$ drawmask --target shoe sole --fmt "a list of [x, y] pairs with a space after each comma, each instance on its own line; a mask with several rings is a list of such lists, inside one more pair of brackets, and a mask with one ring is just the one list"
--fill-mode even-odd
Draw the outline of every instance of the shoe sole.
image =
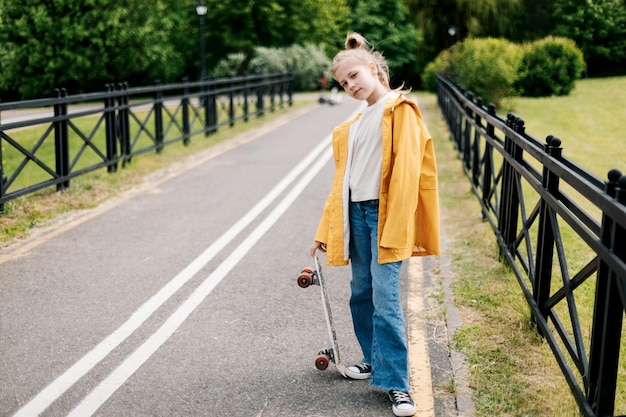
[[362, 380], [369, 379], [371, 375], [371, 373], [356, 373], [347, 369], [346, 370], [346, 375], [351, 379], [358, 380]]
[[416, 406], [415, 406], [410, 410], [398, 410], [394, 407], [392, 407], [392, 410], [395, 416], [400, 417], [407, 417], [414, 416], [416, 412]]

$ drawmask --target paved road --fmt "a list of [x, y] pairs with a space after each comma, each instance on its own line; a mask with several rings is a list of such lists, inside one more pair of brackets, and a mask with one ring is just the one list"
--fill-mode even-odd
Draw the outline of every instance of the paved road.
[[[0, 416], [392, 416], [386, 394], [370, 389], [365, 381], [346, 381], [330, 366], [326, 372], [313, 367], [316, 352], [328, 344], [317, 289], [300, 289], [294, 280], [302, 267], [310, 264], [308, 251], [332, 177], [329, 142], [331, 129], [356, 111], [359, 103], [348, 100], [337, 106], [315, 105], [206, 152], [176, 168], [154, 175], [142, 186], [91, 211], [79, 213], [32, 239], [4, 250], [0, 257]], [[421, 416], [447, 416], [455, 399], [433, 393], [436, 377], [431, 375], [429, 358], [437, 361], [420, 314], [426, 292], [421, 264], [407, 263], [403, 270], [412, 344], [413, 380]], [[327, 268], [343, 354], [349, 362], [361, 359], [352, 333], [347, 304], [349, 268]], [[446, 368], [447, 350], [440, 350], [442, 368]]]

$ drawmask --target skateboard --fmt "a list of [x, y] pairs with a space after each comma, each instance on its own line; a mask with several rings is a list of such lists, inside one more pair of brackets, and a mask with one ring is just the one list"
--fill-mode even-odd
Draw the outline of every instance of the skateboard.
[[341, 374], [347, 378], [346, 369], [340, 359], [339, 348], [336, 335], [332, 313], [330, 300], [319, 259], [316, 255], [314, 258], [314, 268], [303, 268], [297, 280], [298, 284], [301, 288], [306, 288], [312, 285], [318, 285], [320, 288], [321, 297], [324, 310], [329, 339], [331, 344], [329, 348], [324, 349], [319, 352], [315, 362], [316, 369], [324, 370], [328, 367], [329, 362], [333, 362]]

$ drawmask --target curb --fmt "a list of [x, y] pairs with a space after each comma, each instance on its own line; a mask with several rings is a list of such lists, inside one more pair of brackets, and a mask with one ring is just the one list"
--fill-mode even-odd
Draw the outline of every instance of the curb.
[[463, 354], [454, 350], [453, 336], [456, 330], [462, 326], [462, 320], [459, 311], [454, 303], [451, 285], [453, 277], [449, 268], [450, 260], [443, 255], [438, 257], [410, 258], [408, 271], [407, 302], [409, 353], [411, 364], [411, 378], [416, 404], [420, 404], [416, 416], [425, 417], [475, 417], [475, 406], [472, 399], [472, 392], [468, 381], [469, 370]]

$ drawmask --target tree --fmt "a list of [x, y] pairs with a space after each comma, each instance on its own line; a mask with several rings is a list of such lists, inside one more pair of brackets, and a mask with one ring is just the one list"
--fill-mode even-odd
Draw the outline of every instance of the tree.
[[417, 65], [420, 70], [442, 50], [452, 45], [446, 32], [450, 25], [455, 25], [457, 34], [454, 40], [458, 41], [468, 36], [481, 37], [501, 37], [519, 43], [541, 39], [549, 35], [564, 37], [574, 40], [584, 53], [589, 75], [600, 74], [607, 68], [615, 74], [624, 74], [626, 70], [626, 5], [624, 0], [557, 0], [553, 1], [537, 0], [405, 0], [415, 25], [423, 35], [417, 57]]
[[582, 50], [586, 59], [589, 72], [593, 74], [603, 72], [605, 67], [623, 71], [626, 67], [626, 6], [624, 0], [557, 0], [555, 7], [556, 26], [554, 34], [572, 39]]
[[70, 0], [33, 0], [26, 3], [18, 0], [4, 0], [0, 5], [0, 13], [4, 22], [12, 22], [3, 26], [2, 41], [4, 45], [3, 64], [1, 71], [0, 85], [1, 89], [18, 91], [23, 98], [33, 98], [51, 94], [55, 87], [65, 87], [71, 94], [104, 89], [104, 84], [111, 81], [132, 80], [144, 81], [151, 77], [166, 79], [178, 73], [182, 60], [180, 56], [167, 41], [167, 28], [172, 26], [171, 22], [163, 18], [164, 4], [158, 0], [151, 4], [138, 0], [92, 0], [77, 2]]
[[[552, 34], [554, 27], [554, 3], [543, 0], [520, 0], [517, 7], [508, 9], [511, 14], [508, 18], [502, 32], [497, 35], [505, 37], [511, 41], [520, 42], [531, 41], [544, 38]], [[499, 10], [498, 15], [503, 12]], [[498, 16], [493, 16], [497, 19]]]
[[[64, 87], [71, 93], [102, 90], [107, 82], [127, 81], [135, 85], [151, 84], [156, 78], [166, 82], [178, 81], [186, 76], [194, 80], [199, 74], [199, 24], [196, 12], [197, 0], [28, 0], [1, 0], [0, 5], [0, 21], [5, 23], [0, 34], [0, 90], [6, 98], [6, 92], [17, 92], [23, 98], [49, 96], [56, 87]], [[344, 0], [204, 0], [208, 8], [204, 29], [206, 44], [206, 67], [209, 71], [222, 58], [231, 53], [245, 53], [243, 69], [251, 58], [255, 47], [287, 47], [293, 44], [317, 44], [326, 45], [343, 36], [348, 9]]]
[[[416, 84], [417, 69], [415, 65], [415, 56], [419, 44], [420, 34], [412, 23], [408, 21], [408, 10], [402, 0], [352, 0], [347, 3], [352, 11], [348, 30], [359, 32], [379, 51], [383, 53], [390, 67], [392, 87], [397, 87], [403, 82], [410, 86]], [[343, 36], [340, 43], [343, 44]]]
[[[458, 24], [456, 17], [456, 12], [457, 8], [456, 4], [457, 0], [405, 0], [413, 23], [421, 35], [418, 41], [415, 66], [418, 74], [422, 73], [427, 64], [435, 59], [439, 52], [451, 46], [452, 41], [461, 37], [461, 28]], [[449, 37], [447, 29], [451, 26], [455, 26], [457, 33], [456, 38]]]
[[207, 44], [212, 46], [207, 54], [208, 67], [211, 68], [228, 55], [234, 53], [243, 53], [246, 58], [242, 63], [242, 72], [246, 69], [256, 47], [286, 47], [296, 44], [303, 45], [310, 44], [329, 45], [345, 34], [344, 25], [348, 10], [344, 0], [232, 0], [228, 1], [218, 0], [211, 0], [207, 2], [210, 13], [207, 17]]
[[[504, 38], [518, 42], [542, 38], [551, 33], [554, 26], [552, 20], [552, 4], [543, 0], [405, 0], [413, 23], [422, 34], [416, 56], [416, 66], [420, 72], [443, 50], [469, 36], [474, 37], [485, 37]], [[453, 26], [455, 30], [455, 36], [450, 36], [448, 31]]]

